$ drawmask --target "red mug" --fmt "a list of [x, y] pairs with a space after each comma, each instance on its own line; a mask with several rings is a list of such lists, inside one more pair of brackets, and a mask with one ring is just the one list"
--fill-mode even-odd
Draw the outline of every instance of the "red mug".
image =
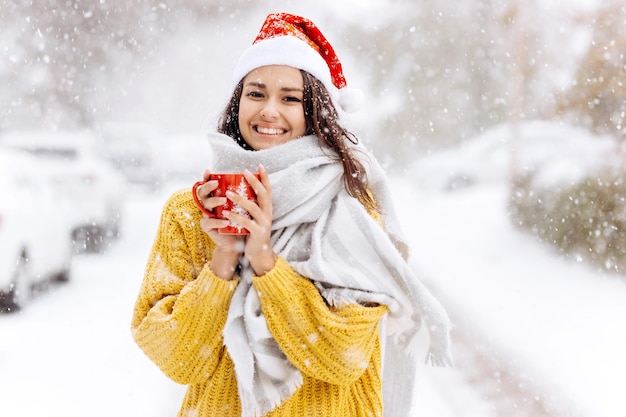
[[[219, 197], [226, 197], [226, 191], [230, 190], [234, 193], [253, 201], [256, 201], [256, 194], [245, 178], [243, 174], [239, 173], [225, 173], [219, 174], [211, 173], [209, 180], [216, 180], [218, 184], [217, 188], [212, 192], [212, 196]], [[223, 218], [222, 213], [225, 210], [249, 217], [248, 212], [228, 199], [224, 205], [216, 206], [213, 212], [206, 209], [203, 205], [197, 194], [197, 188], [208, 181], [203, 180], [195, 183], [192, 188], [192, 195], [196, 204], [200, 210], [208, 216], [214, 218]], [[249, 231], [237, 223], [230, 221], [226, 227], [218, 228], [217, 231], [221, 234], [249, 234]], [[258, 179], [260, 179], [259, 174], [252, 174]]]

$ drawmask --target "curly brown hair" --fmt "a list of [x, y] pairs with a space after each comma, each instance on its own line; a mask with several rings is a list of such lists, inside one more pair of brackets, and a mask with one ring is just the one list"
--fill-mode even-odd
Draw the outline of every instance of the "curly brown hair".
[[[331, 149], [334, 158], [342, 162], [344, 170], [344, 181], [347, 192], [353, 197], [357, 198], [366, 209], [375, 212], [379, 211], [372, 196], [368, 191], [368, 179], [363, 165], [355, 154], [358, 150], [355, 146], [358, 142], [358, 138], [352, 133], [340, 125], [338, 113], [326, 88], [318, 79], [306, 71], [300, 70], [302, 75], [304, 88], [303, 103], [307, 134], [313, 134], [317, 136], [323, 149]], [[243, 148], [247, 150], [254, 150], [243, 138], [239, 129], [239, 105], [243, 89], [243, 78], [238, 84], [220, 116], [217, 131], [231, 137]]]

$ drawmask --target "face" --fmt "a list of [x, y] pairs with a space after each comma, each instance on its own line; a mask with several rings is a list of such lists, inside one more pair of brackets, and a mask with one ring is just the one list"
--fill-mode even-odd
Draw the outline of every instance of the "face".
[[291, 67], [279, 65], [259, 67], [251, 72], [243, 79], [243, 89], [239, 106], [239, 129], [244, 140], [255, 150], [267, 149], [306, 135], [306, 123], [303, 104], [303, 79], [299, 70]]

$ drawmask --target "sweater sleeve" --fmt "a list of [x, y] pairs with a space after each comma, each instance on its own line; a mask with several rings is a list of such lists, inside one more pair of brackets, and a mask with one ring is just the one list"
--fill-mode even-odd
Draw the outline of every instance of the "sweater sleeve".
[[290, 362], [304, 374], [337, 385], [350, 384], [357, 380], [369, 365], [379, 334], [380, 321], [387, 311], [387, 306], [366, 307], [354, 304], [347, 304], [340, 307], [332, 307], [327, 305], [312, 282], [299, 274], [282, 258], [278, 258], [276, 265], [271, 271], [261, 277], [255, 277], [253, 283], [259, 295], [263, 312], [271, 332]]
[[212, 252], [207, 249], [213, 243], [198, 232], [199, 217], [190, 215], [193, 211], [185, 206], [185, 200], [177, 193], [167, 203], [162, 214], [160, 226], [149, 257], [140, 291], [135, 306], [131, 326], [134, 339], [147, 356], [171, 379], [184, 385], [206, 380], [206, 376], [214, 371], [224, 353], [222, 332], [229, 306], [237, 281], [225, 281], [214, 275], [207, 264], [206, 254]]

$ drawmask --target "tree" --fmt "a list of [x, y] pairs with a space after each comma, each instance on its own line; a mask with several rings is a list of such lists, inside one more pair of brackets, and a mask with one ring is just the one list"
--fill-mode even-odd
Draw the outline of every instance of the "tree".
[[[390, 14], [373, 30], [358, 21], [344, 26], [345, 39], [359, 48], [358, 59], [369, 72], [372, 83], [369, 91], [376, 95], [371, 106], [380, 108], [378, 120], [369, 120], [370, 125], [366, 130], [371, 141], [369, 145], [376, 153], [393, 161], [395, 165], [402, 166], [404, 162], [414, 160], [417, 154], [459, 143], [489, 127], [508, 120], [515, 99], [513, 77], [518, 71], [516, 57], [513, 53], [517, 14], [511, 2], [483, 0], [466, 3], [428, 0], [416, 3], [411, 1], [392, 1], [389, 6]], [[540, 64], [541, 53], [536, 26], [525, 27], [523, 36], [525, 55], [529, 60], [522, 70], [523, 83], [530, 86], [523, 91], [532, 92]], [[524, 114], [532, 116], [539, 108], [531, 98], [525, 101]]]
[[624, 23], [626, 16], [625, 6], [619, 2], [614, 2], [599, 9], [592, 21], [593, 36], [588, 49], [579, 67], [574, 81], [570, 88], [563, 93], [557, 109], [575, 123], [590, 129], [596, 133], [613, 135], [623, 139], [626, 138], [626, 29]]
[[[158, 2], [117, 0], [98, 1], [74, 0], [44, 0], [40, 1], [16, 0], [0, 0], [0, 23], [3, 29], [0, 35], [0, 56], [5, 65], [0, 67], [0, 80], [3, 86], [0, 96], [0, 130], [28, 128], [65, 128], [92, 127], [103, 108], [113, 102], [115, 97], [126, 94], [129, 86], [141, 80], [143, 63], [154, 54], [163, 36], [182, 29], [188, 23], [205, 21], [238, 10], [245, 1], [241, 0], [232, 1], [226, 6], [216, 1], [209, 2], [173, 0], [163, 0]], [[114, 86], [109, 81], [115, 74], [122, 74]]]

